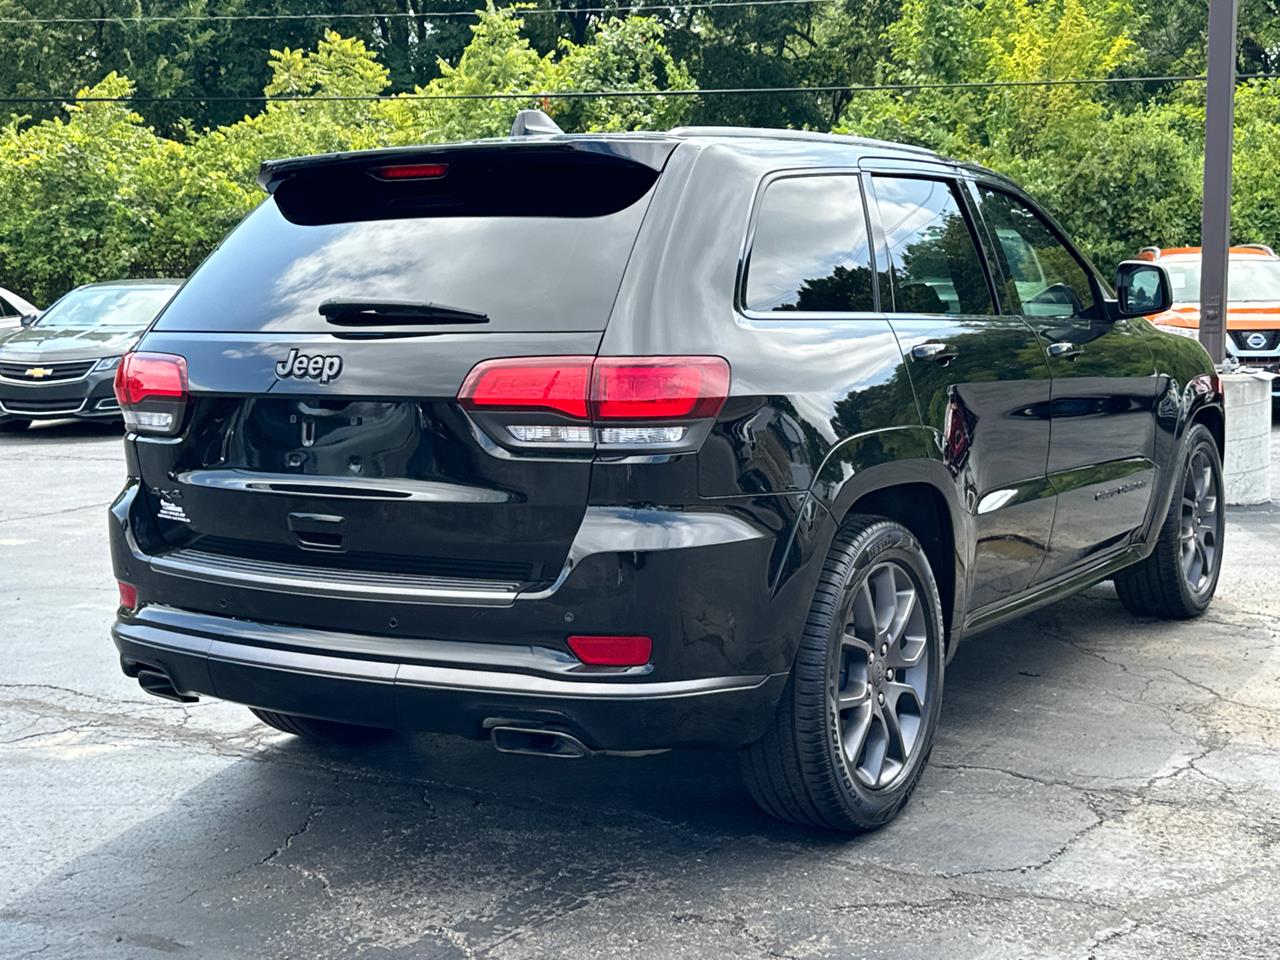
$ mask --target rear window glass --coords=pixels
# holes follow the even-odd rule
[[[762,312],[849,312],[874,310],[873,279],[865,219],[858,179],[853,175],[821,175],[779,179],[768,185],[763,196],[750,256],[744,301],[747,309]]]
[[[463,180],[459,169],[448,172],[459,187],[400,184],[369,190],[365,173],[285,183],[240,225],[193,276],[157,324],[157,330],[190,331],[332,332],[336,329],[318,312],[321,304],[331,300],[426,303],[486,316],[489,322],[465,327],[475,332],[604,330],[658,175],[635,164],[593,175],[580,169],[576,186],[567,181],[570,170],[543,171],[519,184],[505,176],[486,194],[474,170]],[[368,194],[357,196],[343,187],[359,183]]]

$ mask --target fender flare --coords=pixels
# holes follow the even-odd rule
[[[938,433],[919,424],[863,432],[844,438],[827,452],[808,492],[813,501],[822,507],[832,521],[821,543],[816,545],[815,557],[825,558],[838,529],[856,503],[868,495],[895,487],[920,484],[929,487],[943,502],[950,525],[952,564],[948,574],[952,584],[952,602],[947,620],[950,626],[947,656],[953,654],[961,635],[965,617],[974,539],[972,515],[965,508],[955,475],[943,462]],[[898,457],[895,453],[912,454]]]

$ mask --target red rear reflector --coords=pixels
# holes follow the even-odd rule
[[[135,586],[122,581],[118,581],[119,603],[120,607],[129,610],[133,610],[137,608],[138,604],[138,592]]]
[[[371,172],[378,178],[388,180],[434,179],[444,177],[448,170],[448,164],[440,163],[431,164],[422,163],[420,164],[400,164],[390,165],[374,168]]]
[[[648,663],[652,653],[652,639],[646,636],[614,636],[576,635],[568,637],[567,641],[571,650],[584,664],[604,666],[640,666]]]
[[[587,399],[593,358],[584,356],[539,358],[509,358],[485,361],[473,368],[460,389],[458,399],[467,408],[550,410],[581,419],[587,418]]]
[[[719,357],[633,357],[629,358],[598,358],[592,382],[591,404],[594,419],[668,420],[713,418],[718,414],[728,394],[730,372],[728,362]]]
[[[151,353],[128,353],[122,360],[117,368],[114,384],[116,398],[122,407],[135,406],[148,399],[185,400],[188,386],[186,360],[182,356]]]

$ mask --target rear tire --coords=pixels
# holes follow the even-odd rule
[[[938,589],[922,547],[906,527],[878,517],[859,515],[848,518],[835,538],[816,588],[793,669],[771,726],[761,740],[740,752],[740,765],[746,785],[761,808],[772,816],[804,825],[847,832],[870,830],[889,822],[909,799],[928,760],[941,706],[943,670],[943,624]]]
[[[28,419],[9,419],[0,421],[0,432],[18,432],[26,430],[32,421]]]
[[[1115,575],[1114,582],[1120,600],[1129,611],[1137,615],[1179,620],[1199,617],[1212,602],[1220,573],[1225,524],[1225,500],[1220,457],[1213,435],[1203,424],[1195,424],[1186,440],[1186,456],[1177,480],[1170,508],[1159,530],[1155,549],[1147,558]]]
[[[300,716],[253,708],[249,710],[262,722],[280,731],[309,739],[351,745],[365,745],[388,739],[394,735],[392,730]]]

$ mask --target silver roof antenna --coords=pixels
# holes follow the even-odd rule
[[[539,109],[522,109],[517,114],[511,129],[511,137],[554,135],[560,135],[565,132],[543,111]]]

